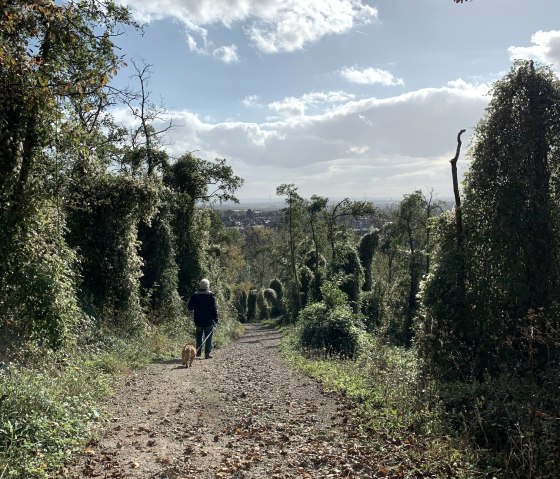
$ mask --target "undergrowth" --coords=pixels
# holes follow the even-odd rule
[[[463,478],[488,477],[489,471],[478,471],[476,452],[450,430],[443,419],[443,409],[434,384],[422,379],[418,372],[417,359],[413,351],[382,344],[373,337],[361,338],[360,355],[354,360],[337,357],[328,357],[320,351],[299,351],[296,328],[284,327],[281,347],[284,358],[299,371],[321,382],[325,390],[340,393],[349,400],[351,406],[350,413],[361,427],[368,432],[369,439],[380,446],[390,443],[395,450],[402,446],[402,453],[412,459],[417,466],[419,477],[442,477]]]
[[[123,339],[107,331],[98,331],[91,335],[70,353],[49,353],[32,345],[20,348],[20,354],[6,367],[0,368],[0,479],[48,479],[65,477],[64,466],[72,455],[79,451],[90,437],[96,426],[102,426],[106,418],[105,401],[111,394],[117,378],[153,361],[178,357],[184,342],[194,342],[194,329],[190,319],[148,328],[142,335],[132,338]],[[223,320],[217,329],[214,344],[219,348],[242,333],[242,326],[235,320]]]

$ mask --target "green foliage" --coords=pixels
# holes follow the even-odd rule
[[[304,222],[306,210],[304,199],[297,192],[297,187],[293,184],[283,184],[278,186],[276,192],[278,196],[286,196],[285,200],[286,206],[283,211],[285,215],[285,225],[288,237],[289,276],[290,280],[289,295],[285,296],[285,301],[287,306],[286,312],[290,320],[295,320],[302,308],[302,299],[300,293],[300,279],[298,273],[299,262],[298,261],[298,246],[304,234]]]
[[[435,223],[435,251],[431,269],[421,289],[421,312],[417,325],[416,341],[425,372],[443,380],[439,387],[450,424],[483,451],[480,461],[507,477],[556,477],[558,462],[560,432],[557,422],[549,419],[558,416],[558,359],[560,355],[558,295],[558,146],[560,127],[560,88],[557,79],[550,70],[525,61],[516,63],[508,75],[495,84],[487,114],[477,127],[471,152],[473,160],[465,182],[465,198],[463,204],[464,238],[456,238],[453,214],[446,215]]]
[[[358,354],[361,334],[363,329],[360,318],[354,314],[346,302],[346,296],[334,282],[328,282],[322,287],[324,300],[305,307],[300,314],[298,326],[298,341],[301,348],[306,350],[317,351],[326,356],[334,356],[338,355],[351,358]]]
[[[157,185],[149,180],[138,178],[103,175],[92,179],[88,182],[76,180],[71,191],[72,200],[68,207],[69,231],[67,238],[70,245],[78,249],[80,255],[81,285],[81,299],[87,312],[110,323],[121,326],[126,330],[132,331],[142,325],[144,318],[140,305],[140,283],[142,262],[138,254],[137,225],[141,220],[148,221],[155,208],[158,192]]]
[[[530,361],[543,367],[558,355],[558,347],[552,343],[537,345],[532,357],[528,357],[520,346],[527,327],[536,312],[557,327],[560,321],[555,305],[559,303],[558,286],[558,201],[555,184],[558,170],[557,148],[560,129],[560,88],[557,80],[549,69],[535,67],[532,62],[518,62],[504,79],[496,83],[486,115],[477,127],[471,154],[473,161],[465,182],[464,219],[464,252],[454,244],[451,218],[439,225],[437,232],[439,244],[435,259],[436,266],[423,287],[423,316],[419,326],[422,331],[421,345],[432,365],[447,377],[465,378],[474,375],[479,378],[487,371],[497,375],[505,370],[524,368]],[[537,373],[538,366],[530,374]]]
[[[257,293],[257,304],[258,318],[260,321],[264,320],[268,320],[270,317],[270,312],[271,308],[264,294],[264,290],[259,289]]]
[[[301,354],[299,350],[298,325],[292,330],[284,329],[285,335],[281,344],[282,352],[290,364],[305,374],[320,381],[326,390],[338,392],[350,401],[344,401],[362,431],[368,431],[368,443],[377,445],[379,458],[371,457],[372,461],[385,462],[390,455],[396,463],[403,464],[413,460],[417,474],[436,477],[450,477],[468,479],[475,477],[485,477],[484,472],[477,464],[477,455],[484,451],[477,451],[467,442],[456,436],[446,423],[445,412],[442,408],[434,382],[424,381],[419,372],[414,350],[384,345],[374,338],[362,341],[358,358],[353,360],[342,360],[338,358],[321,358]],[[414,444],[414,447],[402,447],[403,444]],[[389,442],[398,446],[393,450]]]
[[[276,293],[278,302],[281,302],[283,298],[284,294],[284,288],[283,284],[279,279],[275,278],[270,282],[270,288],[274,290]]]
[[[257,299],[258,295],[258,291],[253,289],[249,291],[247,299],[247,322],[255,322],[258,317],[258,304]]]
[[[462,263],[461,252],[457,244],[454,213],[450,212],[440,216],[434,224],[434,241],[437,246],[435,250],[431,270],[422,283],[420,294],[421,308],[416,323],[416,336],[415,341],[421,356],[426,360],[425,368],[435,370],[441,378],[467,377],[471,374],[473,365],[474,329],[467,309],[464,286],[462,282],[460,267]]]
[[[494,378],[487,377],[482,381],[454,381],[441,384],[438,391],[446,408],[446,415],[450,426],[481,448],[480,465],[489,469],[500,470],[503,477],[520,479],[528,477],[555,478],[558,472],[558,459],[560,452],[560,426],[555,418],[560,410],[560,399],[554,391],[558,389],[558,371],[549,370],[542,376],[545,383],[510,372]]]
[[[280,315],[280,306],[277,293],[274,289],[270,288],[263,289],[263,295],[267,305],[268,311],[269,311],[268,316],[272,317],[272,318],[276,317]]]
[[[363,271],[356,248],[348,244],[345,244],[337,249],[330,267],[332,276],[340,275],[340,287],[346,294],[352,306],[353,311],[357,313],[359,306],[361,287],[363,280]]]
[[[21,341],[32,338],[53,348],[60,348],[79,316],[76,299],[75,253],[66,245],[63,237],[66,225],[62,202],[62,193],[65,182],[64,173],[77,156],[89,150],[83,136],[73,133],[87,124],[93,130],[95,112],[88,114],[83,108],[97,109],[106,105],[108,96],[107,83],[117,71],[120,61],[113,49],[112,36],[118,23],[130,23],[127,10],[110,2],[57,2],[41,0],[36,2],[18,1],[3,3],[0,24],[0,164],[0,287],[0,327],[4,337]],[[77,121],[78,110],[82,112],[81,121]],[[67,134],[67,138],[60,138],[61,131]]]
[[[184,199],[182,194],[178,200],[174,213],[173,223],[172,224],[177,246],[176,251],[176,262],[178,266],[178,291],[180,296],[185,300],[198,288],[198,283],[203,276],[204,264],[204,251],[207,244],[207,234],[205,217],[201,212],[197,212],[192,205],[189,204],[190,199]]]
[[[52,358],[41,370],[24,369],[11,365],[9,374],[0,374],[0,389],[2,393],[2,406],[0,410],[0,468],[4,477],[15,478],[45,478],[54,477],[69,458],[70,454],[78,451],[87,434],[89,424],[100,419],[100,402],[110,391],[110,378],[97,364],[90,361],[74,360],[65,355]]]
[[[364,235],[360,240],[357,247],[359,256],[360,262],[364,271],[364,283],[362,289],[365,291],[371,291],[373,283],[372,274],[372,265],[373,257],[379,243],[379,235],[375,230]]]
[[[308,301],[309,296],[312,294],[311,289],[311,285],[314,278],[313,271],[309,268],[306,265],[300,266],[298,274],[299,276],[301,292],[301,303],[304,308]]]
[[[193,205],[197,201],[201,200],[206,201],[216,200],[221,201],[238,201],[234,194],[236,190],[242,186],[243,180],[234,174],[232,168],[226,164],[226,159],[218,159],[213,162],[206,161],[187,153],[182,156],[172,165],[166,169],[164,176],[164,182],[173,190],[179,193],[187,195]],[[209,187],[214,189],[209,191]]]
[[[154,323],[171,320],[180,316],[182,312],[182,306],[178,291],[178,268],[175,260],[174,237],[170,221],[170,213],[168,205],[160,205],[158,213],[152,219],[151,224],[140,222],[138,229],[138,236],[140,243],[140,255],[143,261],[141,283],[141,293],[150,311],[150,320]]]
[[[234,291],[232,301],[235,308],[237,312],[237,318],[239,322],[244,323],[248,321],[247,317],[248,299],[247,290],[240,288],[236,288]]]
[[[0,300],[0,349],[3,344],[13,347],[20,341],[32,340],[51,348],[58,349],[68,340],[73,339],[75,334],[74,326],[78,322],[80,315],[75,295],[76,274],[72,268],[75,262],[74,252],[67,247],[57,226],[57,211],[52,207],[42,206],[34,216],[13,230],[0,229]]]
[[[366,326],[366,330],[371,333],[380,333],[380,328],[382,320],[384,316],[383,311],[384,304],[383,303],[383,293],[380,287],[376,285],[372,291],[363,292],[361,296],[360,311],[363,315]]]

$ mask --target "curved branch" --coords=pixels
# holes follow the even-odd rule
[[[450,160],[452,168],[453,189],[455,198],[456,218],[456,226],[457,242],[460,248],[462,245],[462,241],[463,231],[462,220],[461,203],[458,183],[457,170],[457,163],[459,156],[462,143],[461,140],[461,135],[467,130],[461,129],[457,136],[457,145],[455,157]]]

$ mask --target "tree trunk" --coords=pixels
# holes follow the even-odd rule
[[[463,129],[459,131],[457,138],[457,145],[455,157],[450,160],[452,169],[453,191],[454,189],[455,205],[456,233],[458,246],[462,251],[463,237],[463,229],[462,220],[461,201],[459,191],[457,171],[457,163],[459,156],[462,143],[461,140],[461,135],[467,130]]]

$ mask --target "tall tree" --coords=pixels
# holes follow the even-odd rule
[[[466,285],[466,312],[459,315],[452,301],[441,305],[443,289],[457,282],[457,269],[452,263],[457,257],[457,250],[449,240],[449,223],[442,229],[441,238],[447,238],[437,257],[438,267],[425,286],[426,321],[435,326],[433,350],[449,357],[454,344],[463,343],[466,359],[457,374],[463,376],[473,373],[480,376],[484,371],[495,372],[501,368],[524,363],[521,345],[536,311],[557,328],[559,321],[554,309],[558,301],[558,233],[559,219],[558,174],[560,134],[560,88],[558,80],[548,67],[536,67],[531,61],[518,61],[506,76],[495,84],[486,114],[477,127],[471,152],[473,160],[465,181],[463,207]],[[531,352],[533,359],[550,357],[553,348],[534,344]],[[439,336],[439,331],[447,331],[447,337]]]
[[[215,201],[238,201],[234,194],[244,181],[234,174],[232,168],[227,164],[225,159],[218,159],[214,162],[206,161],[187,153],[167,168],[164,174],[164,184],[175,193],[174,216],[173,224],[176,237],[176,252],[179,271],[179,295],[186,299],[196,287],[205,269],[205,250],[208,243],[208,230],[210,223],[210,217],[196,208],[197,204]]]
[[[532,61],[519,61],[510,72],[494,86],[492,98],[485,117],[477,127],[472,151],[473,161],[465,183],[465,221],[468,225],[467,254],[469,281],[473,286],[473,301],[486,318],[479,318],[493,331],[511,335],[530,309],[549,308],[558,298],[558,239],[555,233],[558,227],[558,201],[556,179],[558,168],[558,148],[560,136],[560,90],[558,80],[548,68],[535,66]]]
[[[283,184],[278,186],[276,192],[278,196],[286,196],[286,206],[284,209],[285,219],[289,237],[289,249],[291,280],[291,293],[292,319],[296,319],[302,308],[302,303],[300,290],[301,288],[298,272],[298,246],[301,239],[303,228],[303,221],[305,210],[305,204],[303,199],[297,192],[297,187],[293,184]]]
[[[322,245],[321,237],[324,236],[325,225],[326,209],[328,202],[328,198],[315,195],[313,195],[307,207],[308,223],[311,230],[311,238],[313,246],[313,253],[314,260],[312,264],[313,272],[312,293],[315,298],[320,298],[320,293],[321,282],[320,277],[320,268],[322,253],[321,251]]]
[[[327,221],[327,233],[331,249],[331,258],[333,258],[335,254],[337,236],[340,234],[340,220],[344,218],[351,217],[356,218],[362,216],[373,216],[378,214],[378,210],[371,203],[364,201],[352,201],[347,197],[336,204],[330,207],[326,217]]]
[[[365,291],[371,291],[373,285],[372,270],[372,265],[373,257],[379,243],[379,236],[377,231],[371,231],[362,236],[358,244],[358,251],[361,264],[364,270],[365,280],[362,289]]]
[[[77,316],[75,299],[74,254],[67,246],[64,236],[66,218],[61,207],[64,173],[74,162],[93,154],[84,135],[67,135],[72,130],[92,131],[100,125],[100,114],[107,102],[110,78],[115,75],[122,60],[116,53],[113,41],[121,22],[130,23],[128,11],[110,1],[55,2],[51,0],[26,1],[2,0],[0,4],[0,143],[0,294],[0,316],[4,325],[22,337],[35,337],[57,347]]]

